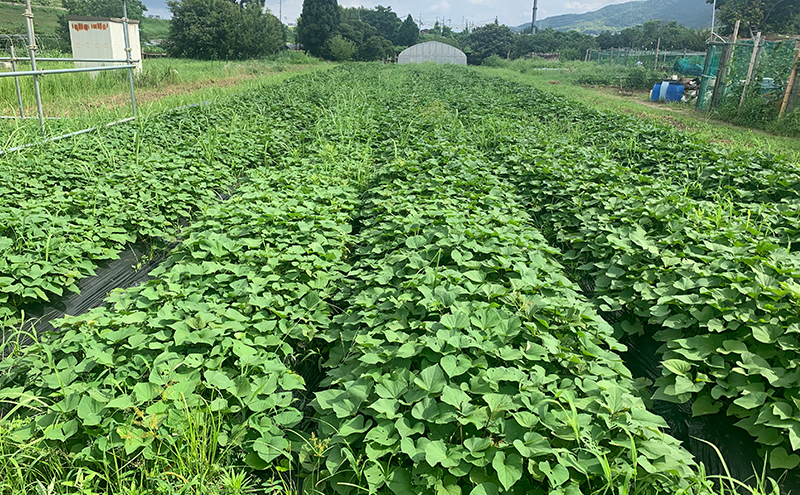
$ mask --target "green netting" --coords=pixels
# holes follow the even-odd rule
[[[710,45],[707,53],[698,103],[698,109],[708,110],[712,108],[712,103],[716,103],[713,108],[722,109],[734,107],[738,109],[743,102],[742,95],[746,88],[747,93],[744,99],[750,106],[764,105],[777,110],[782,100],[792,69],[798,44],[797,40],[765,41],[761,43],[755,56],[755,62],[749,83],[747,81],[748,71],[753,60],[754,40],[740,40],[733,44],[718,44]],[[723,54],[727,50],[731,51],[730,58],[721,80],[717,83],[718,72]],[[712,102],[715,85],[718,96],[716,102]]]
[[[0,48],[1,56],[8,56],[12,43],[18,56],[27,56],[27,46],[28,44],[27,35],[21,34],[0,34]],[[35,37],[37,46],[40,51],[49,50],[55,50],[59,49],[62,43],[58,36],[37,34]]]
[[[640,50],[629,48],[615,48],[604,50],[592,50],[589,60],[597,62],[601,64],[618,65],[632,67],[640,64],[651,69],[655,68],[669,72],[674,72],[675,63],[687,57],[704,57],[706,53],[680,50],[681,51],[665,51],[663,50],[658,52],[658,63],[656,64],[656,50]]]
[[[673,72],[687,76],[700,77],[703,73],[705,62],[705,56],[694,55],[693,56],[685,57],[678,60],[673,64]]]
[[[720,64],[721,59],[724,52],[724,45],[709,45],[708,51],[706,55],[703,73],[701,77],[701,83],[698,95],[697,106],[698,109],[707,110],[710,106]]]

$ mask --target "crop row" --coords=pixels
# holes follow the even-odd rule
[[[331,351],[326,378],[314,404],[320,415],[320,437],[331,438],[326,464],[329,481],[340,493],[355,493],[354,486],[368,486],[372,493],[386,484],[393,493],[552,493],[559,490],[588,492],[627,484],[648,491],[657,486],[672,492],[686,487],[693,463],[688,453],[660,430],[667,423],[646,410],[615,350],[621,350],[609,327],[576,292],[559,265],[549,259],[554,252],[531,223],[509,183],[493,176],[493,165],[464,156],[447,157],[446,144],[440,158],[421,162],[412,158],[381,168],[359,211],[356,255],[339,305],[350,309],[335,319],[330,331],[344,345]]]
[[[94,473],[108,472],[109,463],[143,459],[132,479],[143,487],[152,485],[165,458],[171,470],[197,448],[197,423],[216,424],[214,439],[203,438],[211,455],[236,466],[243,462],[258,469],[276,464],[275,457],[285,452],[287,431],[299,422],[306,395],[304,379],[296,370],[315,369],[315,337],[329,322],[331,308],[326,303],[347,265],[349,221],[357,189],[347,185],[356,172],[346,164],[330,167],[324,150],[313,147],[314,126],[327,127],[326,119],[314,119],[315,104],[307,101],[293,102],[306,86],[302,81],[283,88],[269,88],[243,96],[211,112],[219,115],[242,108],[256,108],[236,130],[245,133],[239,141],[214,149],[214,154],[231,148],[245,170],[235,176],[237,187],[230,198],[214,197],[184,222],[181,242],[162,267],[151,273],[155,279],[138,288],[112,293],[105,307],[61,322],[57,334],[42,335],[38,344],[15,352],[0,363],[0,402],[6,406],[0,424],[5,429],[16,416],[23,426],[3,440],[21,445],[48,443]],[[112,493],[131,477],[131,472],[121,471],[118,479],[104,479],[96,489]],[[290,144],[285,138],[288,131],[312,137],[297,136]],[[175,181],[198,170],[176,171]],[[10,478],[0,484],[0,494],[13,485]],[[207,170],[225,168],[216,160]],[[131,161],[121,161],[120,168],[133,168]],[[177,119],[180,128],[183,114],[164,117]],[[277,113],[287,118],[265,121]],[[256,142],[259,149],[243,153]]]
[[[114,259],[127,243],[163,239],[168,242],[178,236],[179,228],[205,207],[219,201],[219,195],[228,191],[243,163],[219,151],[203,154],[203,147],[216,147],[215,139],[228,140],[225,132],[210,132],[204,109],[192,109],[185,113],[149,120],[147,132],[132,126],[73,142],[63,142],[0,161],[0,267],[0,319],[6,329],[18,324],[21,309],[35,310],[36,305],[49,302],[74,289],[77,279],[93,274],[99,260]]]
[[[549,241],[562,250],[571,280],[592,286],[596,308],[606,314],[626,316],[616,324],[619,334],[647,332],[663,342],[663,378],[659,380],[656,398],[677,402],[691,401],[696,416],[724,411],[764,446],[761,453],[775,469],[792,469],[800,465],[800,374],[797,342],[800,293],[800,261],[796,239],[800,229],[800,172],[796,165],[776,156],[728,152],[664,127],[621,116],[594,112],[565,100],[499,80],[480,83],[493,86],[493,92],[474,91],[470,98],[482,99],[482,109],[458,107],[460,124],[472,127],[469,142],[495,163],[496,170],[528,196],[528,210]]]
[[[60,163],[31,155],[1,162],[10,173],[2,186],[10,213],[0,244],[2,318],[14,325],[20,309],[66,290],[129,241],[182,236],[183,242],[148,285],[111,296],[110,306],[62,323],[62,334],[2,362],[2,399],[48,408],[17,433],[19,441],[42,437],[63,446],[84,461],[100,463],[110,455],[155,457],[178,450],[192,410],[202,410],[223,417],[219,447],[259,470],[296,458],[316,486],[349,493],[355,485],[398,493],[530,491],[534,488],[592,491],[615,485],[684,489],[692,476],[692,460],[661,428],[665,423],[645,410],[636,386],[614,352],[622,350],[609,327],[577,292],[575,282],[591,282],[596,310],[622,313],[617,334],[648,332],[666,344],[656,399],[692,403],[696,416],[724,410],[764,445],[771,467],[792,469],[800,463],[800,400],[797,335],[800,265],[796,251],[796,169],[771,157],[727,155],[659,128],[588,111],[542,93],[454,69],[343,68],[331,75],[241,97],[223,107],[169,116],[155,122],[161,131],[140,140],[134,128],[111,131],[118,148],[97,140],[89,148],[59,143]],[[375,164],[379,170],[362,196],[358,184]],[[182,143],[169,143],[172,135],[189,135]],[[319,359],[326,377],[318,389]],[[221,203],[236,183],[237,193]]]
[[[2,362],[2,397],[33,408],[43,401],[51,406],[16,433],[18,442],[41,437],[59,442],[82,459],[99,465],[108,455],[128,456],[141,453],[146,459],[187,449],[176,434],[189,426],[191,410],[206,410],[220,416],[219,444],[227,450],[245,451],[248,465],[263,467],[287,450],[286,430],[301,422],[302,397],[306,382],[292,368],[303,355],[313,356],[313,340],[327,328],[332,313],[327,301],[349,266],[346,262],[350,214],[355,204],[356,189],[314,177],[312,172],[296,167],[281,170],[267,169],[256,175],[229,200],[209,208],[204,217],[189,228],[186,240],[145,285],[110,295],[109,305],[63,321],[56,342],[46,341]]]
[[[268,86],[261,90],[265,98],[240,97],[229,98],[226,104],[190,108],[107,129],[102,132],[60,141],[0,158],[0,328],[6,333],[19,325],[22,312],[35,315],[44,304],[55,302],[68,291],[77,291],[76,283],[79,279],[93,275],[99,261],[116,258],[128,243],[145,242],[157,249],[180,238],[182,229],[207,208],[227,197],[243,175],[254,167],[264,163],[268,137],[285,133],[290,121],[276,126],[269,121],[277,114],[309,115],[306,108],[291,105],[290,85],[278,88]]]
[[[604,314],[623,315],[615,325],[620,333],[648,333],[665,344],[662,359],[663,377],[657,381],[656,399],[680,403],[691,401],[695,416],[724,411],[763,445],[763,454],[774,469],[792,469],[800,465],[800,349],[797,344],[800,292],[800,255],[797,251],[798,217],[798,171],[796,166],[772,157],[735,155],[685,140],[679,148],[672,132],[619,118],[614,133],[591,137],[545,134],[526,112],[507,112],[499,126],[510,131],[493,152],[504,159],[504,176],[528,196],[529,211],[549,241],[562,250],[573,280],[592,286],[595,305]],[[609,116],[585,112],[579,128],[608,129]]]
[[[800,257],[796,241],[800,228],[800,172],[796,165],[775,156],[727,152],[669,129],[623,116],[599,113],[532,89],[493,79],[491,92],[475,91],[471,98],[482,98],[483,108],[461,114],[459,121],[473,130],[469,142],[495,164],[495,170],[527,196],[527,209],[549,242],[564,252],[562,259],[572,280],[592,287],[596,309],[613,317],[619,334],[648,332],[664,343],[663,378],[658,380],[656,398],[676,402],[692,401],[695,416],[725,411],[764,446],[762,453],[774,469],[792,469],[800,465],[800,357],[797,343],[800,293]]]
[[[606,312],[625,310],[631,314],[618,325],[627,332],[643,332],[642,321],[668,348],[663,357],[664,377],[658,380],[657,398],[681,403],[693,398],[694,415],[712,414],[722,409],[742,420],[738,423],[765,445],[774,447],[769,461],[774,468],[793,468],[800,463],[800,456],[789,454],[800,449],[800,387],[800,357],[797,342],[800,290],[800,256],[773,242],[745,220],[723,214],[708,215],[709,205],[677,196],[665,186],[631,187],[623,181],[629,171],[617,169],[623,179],[619,183],[602,181],[600,177],[584,182],[558,172],[551,175],[538,166],[529,176],[532,204],[541,222],[551,226],[553,237],[569,247],[564,257],[576,264],[580,274],[593,282],[599,307]],[[575,191],[569,200],[555,199],[549,191]],[[611,171],[595,163],[589,164],[599,175]],[[587,183],[593,184],[589,195],[580,190]]]
[[[666,422],[646,410],[640,383],[634,381],[616,353],[625,349],[555,260],[560,255],[538,231],[528,211],[526,183],[509,179],[509,167],[498,154],[508,139],[497,131],[516,113],[542,110],[541,132],[553,132],[547,107],[565,118],[576,110],[547,99],[526,102],[516,86],[455,68],[347,67],[290,82],[283,88],[251,93],[209,112],[223,120],[227,110],[240,109],[241,134],[226,130],[224,147],[199,148],[216,157],[223,150],[240,163],[234,194],[224,202],[213,196],[183,221],[182,242],[146,285],[111,294],[108,307],[62,321],[59,335],[44,335],[41,342],[0,362],[0,400],[16,403],[15,412],[26,417],[14,440],[24,443],[43,439],[100,473],[111,458],[121,466],[134,460],[143,480],[152,460],[167,458],[176,465],[191,448],[198,415],[218,426],[212,447],[233,464],[242,462],[270,477],[294,468],[306,486],[326,493],[365,490],[381,493],[471,493],[596,492],[619,487],[645,492],[694,490],[695,467],[690,455],[663,431]],[[164,157],[170,152],[168,142],[154,135]]]

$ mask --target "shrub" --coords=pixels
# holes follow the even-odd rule
[[[170,0],[167,4],[173,16],[170,26],[170,33],[165,45],[169,56],[199,59],[240,59],[255,58],[282,50],[284,42],[284,33],[279,20],[269,13],[265,13],[255,4],[241,7],[226,0],[190,0],[174,1]]]
[[[326,48],[330,56],[330,58],[336,61],[350,61],[357,50],[355,43],[352,41],[344,38],[340,35],[336,35],[328,40],[326,44]]]
[[[653,85],[661,80],[660,75],[653,71],[644,67],[641,66],[632,68],[624,81],[624,87],[632,89],[650,89]]]
[[[779,134],[791,137],[800,137],[800,109],[796,109],[790,113],[786,114],[783,118],[779,119],[773,127],[774,131]]]
[[[507,63],[497,55],[493,54],[482,61],[481,65],[490,67],[499,68],[506,67]]]

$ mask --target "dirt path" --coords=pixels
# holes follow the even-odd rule
[[[724,129],[724,128],[769,137],[778,137],[778,136],[763,130],[739,126],[720,120],[709,118],[704,114],[695,110],[691,103],[679,108],[662,103],[649,101],[649,91],[628,91],[621,93],[617,88],[601,88],[593,87],[594,90],[620,102],[631,103],[644,108],[640,111],[620,107],[617,111],[640,118],[658,120],[677,129],[691,132],[700,131],[711,125]],[[713,142],[728,145],[733,144],[737,141],[722,136],[718,134],[709,140]]]

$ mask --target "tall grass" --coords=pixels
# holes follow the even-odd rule
[[[303,55],[281,54],[261,60],[245,61],[206,61],[164,58],[143,61],[143,71],[135,73],[134,84],[139,89],[159,89],[173,85],[241,77],[252,77],[281,71],[292,65],[308,65],[319,63],[316,59]],[[60,116],[65,113],[72,114],[96,104],[95,100],[100,96],[128,94],[128,74],[126,70],[92,73],[61,74],[39,77],[43,104],[48,116]],[[10,116],[19,112],[13,78],[2,78],[0,82],[0,114]],[[22,77],[20,81],[26,114],[35,115],[35,100],[32,77]],[[72,63],[52,62],[37,63],[37,68],[43,69],[72,68]],[[19,63],[19,70],[30,70],[30,64]]]
[[[525,59],[508,60],[493,56],[486,59],[482,65],[486,66],[510,70],[524,74],[546,74],[552,71],[557,71],[559,81],[580,85],[624,87],[630,89],[650,89],[654,83],[662,79],[663,73],[651,70],[644,67],[628,67],[620,65],[601,64],[594,62],[547,60],[537,57]]]
[[[311,70],[322,67],[319,60],[298,52],[283,52],[260,60],[228,62],[224,61],[205,61],[164,58],[144,61],[144,71],[136,75],[134,80],[139,115],[143,117],[182,106],[213,100],[231,93],[255,87],[266,82],[277,82],[288,78],[299,70]],[[99,72],[93,79],[88,73],[53,75],[39,78],[45,116],[59,118],[46,120],[46,136],[52,136],[109,123],[132,116],[127,70]],[[0,119],[0,150],[10,148],[42,139],[37,118],[24,119]],[[2,78],[0,82],[0,115],[18,116],[19,112],[13,78]],[[26,118],[37,116],[32,78],[20,78]],[[45,68],[58,68],[71,67],[70,63],[50,62],[39,65]]]
[[[45,438],[26,439],[20,434],[33,419],[29,418],[8,420],[12,413],[0,417],[0,495],[99,495],[109,493],[132,495],[158,494],[229,495],[242,495],[246,493],[262,493],[264,482],[252,474],[235,452],[220,445],[221,420],[218,414],[211,412],[208,403],[192,408],[186,407],[173,436],[171,449],[148,459],[140,456],[125,460],[111,450],[102,465],[82,462],[80,457],[51,446]],[[18,401],[14,408],[27,407],[35,410],[47,408],[34,397],[24,402]]]

